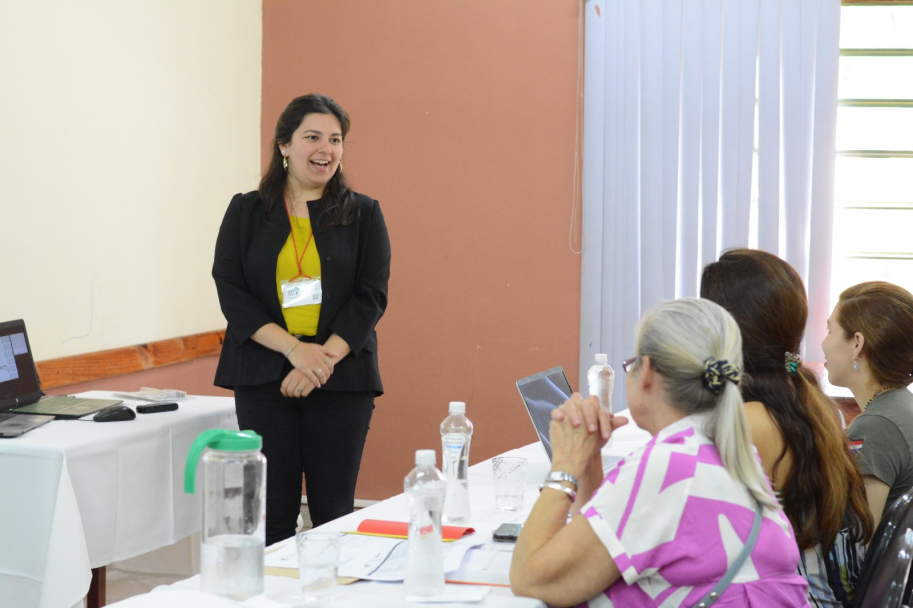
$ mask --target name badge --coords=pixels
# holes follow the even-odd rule
[[[282,307],[287,308],[319,304],[322,302],[322,290],[320,278],[295,278],[290,281],[280,281],[282,296]]]

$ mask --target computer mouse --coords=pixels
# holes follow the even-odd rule
[[[95,422],[105,422],[131,420],[136,419],[136,414],[133,409],[125,405],[111,405],[99,411],[93,418]]]

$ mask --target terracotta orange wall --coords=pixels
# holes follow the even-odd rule
[[[440,448],[439,423],[446,416],[448,400],[464,400],[476,429],[470,458],[473,463],[537,439],[514,386],[515,379],[561,364],[574,383],[578,375],[580,259],[569,249],[574,171],[578,41],[578,0],[348,0],[291,2],[263,0],[262,144],[267,151],[277,117],[292,97],[314,91],[332,96],[348,111],[353,121],[343,163],[354,188],[381,201],[391,238],[393,253],[388,310],[378,327],[380,363],[386,394],[378,400],[356,494],[363,499],[380,499],[402,491],[402,478],[412,466],[415,448]]]

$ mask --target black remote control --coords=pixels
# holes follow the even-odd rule
[[[137,406],[136,409],[137,413],[145,414],[170,411],[178,410],[178,404],[174,402],[161,402],[159,403],[153,403]]]

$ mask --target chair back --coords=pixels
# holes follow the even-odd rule
[[[854,594],[854,608],[899,608],[904,601],[909,601],[910,592],[907,588],[911,563],[913,556],[913,490],[902,496],[885,512],[868,548]]]

